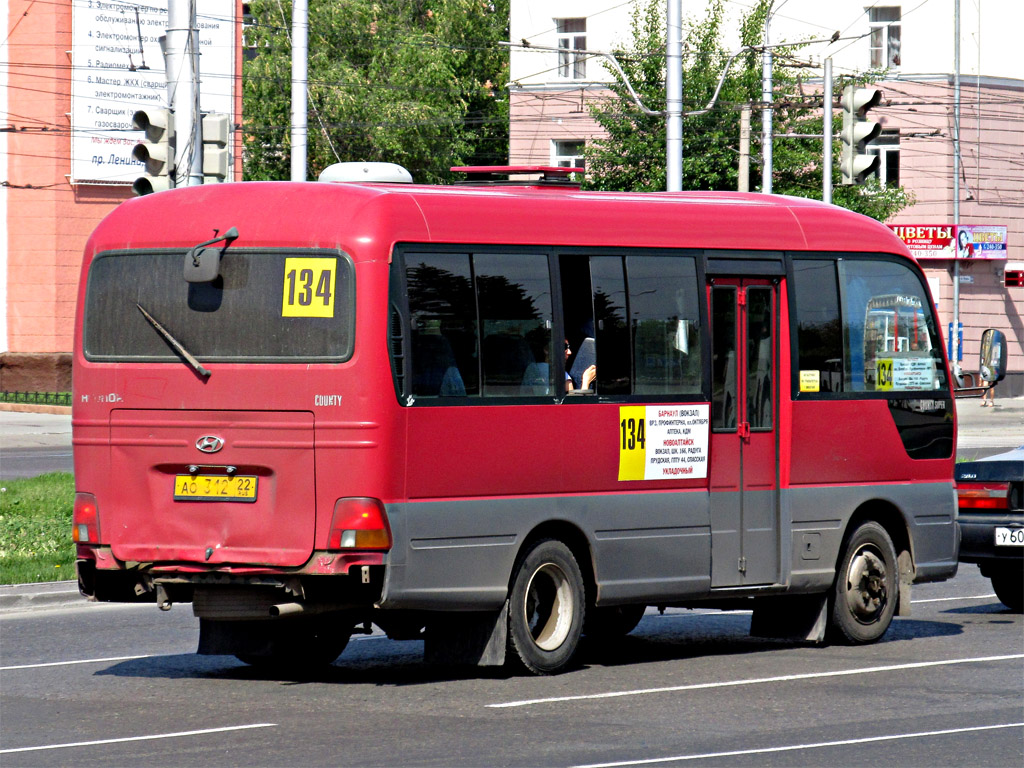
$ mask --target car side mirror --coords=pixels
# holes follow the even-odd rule
[[[979,368],[981,380],[993,384],[1002,380],[1006,374],[1007,348],[1005,336],[1000,330],[990,328],[983,332],[981,342]]]

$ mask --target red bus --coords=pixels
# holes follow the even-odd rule
[[[589,193],[558,181],[562,169],[530,183],[454,185],[252,182],[177,189],[124,202],[99,225],[86,245],[76,319],[73,428],[76,493],[74,526],[81,590],[96,601],[190,602],[200,621],[199,653],[232,654],[252,664],[329,664],[355,632],[377,625],[393,639],[423,639],[427,659],[496,664],[513,661],[538,674],[571,665],[580,637],[629,633],[649,606],[750,607],[753,634],[855,643],[874,642],[909,605],[910,585],[954,576],[959,540],[953,470],[956,426],[950,375],[926,281],[905,247],[884,225],[845,210],[802,199],[731,193]]]

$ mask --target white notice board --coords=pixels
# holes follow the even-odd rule
[[[166,108],[169,104],[163,53],[158,39],[166,34],[169,0],[147,0],[139,4],[101,0],[77,0],[72,5],[71,154],[71,183],[130,183],[144,172],[143,164],[131,157],[131,151],[143,133],[132,130],[131,119],[136,110]],[[235,0],[197,0],[197,23],[200,41],[200,109],[205,112],[233,114]]]

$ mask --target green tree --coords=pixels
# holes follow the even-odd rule
[[[308,177],[315,178],[323,168],[338,161],[387,161],[406,166],[417,181],[432,182],[448,179],[451,165],[504,163],[508,145],[507,52],[495,44],[507,38],[508,0],[309,0]],[[291,3],[280,0],[254,0],[248,5],[256,23],[245,32],[249,52],[244,65],[244,170],[246,179],[285,179],[290,177],[290,135]]]
[[[665,118],[645,114],[633,101],[624,83],[617,76],[611,88],[613,96],[590,109],[608,137],[594,141],[585,151],[588,189],[652,191],[665,190]],[[738,182],[739,107],[758,104],[761,99],[762,77],[760,53],[748,49],[736,57],[724,81],[715,108],[704,114],[683,118],[683,183],[685,189],[736,190]],[[665,25],[662,0],[651,0],[637,7],[632,23],[632,48],[616,52],[617,58],[645,107],[662,111],[665,101]],[[684,20],[684,111],[702,110],[710,100],[731,54],[722,46],[723,0],[712,0],[704,18]],[[821,95],[805,94],[796,67],[786,64],[786,53],[778,54],[773,73],[774,109],[774,133],[822,134],[823,126]],[[821,142],[814,139],[777,137],[773,142],[773,193],[821,199]],[[901,187],[882,187],[876,182],[859,187],[839,186],[839,142],[833,147],[833,202],[883,221],[913,202],[912,196]],[[761,43],[770,0],[760,0],[740,21],[741,45],[752,49]],[[749,170],[752,187],[761,176],[761,154],[754,149]]]

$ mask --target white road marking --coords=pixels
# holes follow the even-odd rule
[[[6,666],[0,667],[0,671],[4,671],[58,666],[82,664],[103,663],[119,661],[131,660],[154,657],[156,655],[134,655],[128,656],[101,658],[66,661]]]
[[[543,698],[488,704],[487,708],[511,708],[542,704],[573,701],[594,700],[663,693],[752,685],[757,684],[815,679],[934,667],[958,664],[993,662],[1020,659],[1024,658],[1024,654],[942,660],[844,670],[776,676],[762,678],[746,679],[612,692]]]
[[[259,728],[274,727],[278,724],[264,723],[253,724],[169,733],[117,738],[50,745],[36,746],[7,749],[0,749],[0,754],[22,752],[47,750],[100,745],[172,738],[235,731]]]
[[[602,763],[576,766],[573,768],[617,768],[673,762],[750,755],[764,754],[829,747],[857,745],[868,743],[909,739],[1003,729],[1024,727],[1024,722],[991,725],[899,734],[815,743],[730,751],[712,753],[685,755],[639,760]]]
[[[916,604],[940,602],[967,600],[979,600],[996,598],[995,593],[974,596],[954,597],[938,598],[915,600],[911,600],[911,604]]]

